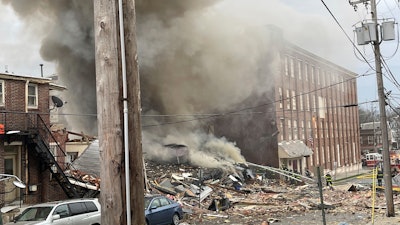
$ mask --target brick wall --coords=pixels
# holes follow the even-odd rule
[[[24,131],[36,125],[37,114],[39,114],[49,128],[50,127],[49,104],[49,84],[45,80],[36,82],[34,79],[27,78],[32,83],[37,84],[38,90],[38,108],[28,108],[28,113],[26,113],[25,103],[26,97],[26,80],[22,79],[18,77],[14,78],[10,76],[10,79],[3,79],[5,82],[5,105],[0,107],[0,123],[5,124],[5,130],[19,130]],[[32,204],[49,201],[65,199],[67,198],[62,189],[56,181],[51,178],[50,171],[42,165],[40,160],[34,151],[28,151],[28,146],[22,146],[21,159],[21,179],[28,185],[37,185],[37,191],[30,192],[28,188],[24,190],[24,202],[28,204]],[[2,136],[0,146],[0,173],[4,171],[4,146],[5,136]],[[24,136],[13,136],[12,139],[16,141],[23,141]],[[4,206],[4,195],[0,195],[0,206]],[[0,184],[0,193],[4,193],[4,184]]]

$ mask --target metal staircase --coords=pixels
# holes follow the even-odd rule
[[[69,198],[77,198],[81,197],[81,196],[75,186],[71,184],[63,170],[57,162],[54,156],[51,151],[49,144],[42,138],[40,134],[32,134],[29,139],[30,143],[29,148],[34,149],[41,161],[44,166],[51,172],[52,176],[58,183]]]
[[[70,182],[68,178],[64,172],[66,168],[64,165],[60,166],[60,163],[65,163],[65,159],[67,155],[58,143],[58,142],[47,125],[47,124],[39,114],[36,116],[30,117],[30,123],[31,129],[29,129],[28,142],[28,148],[37,154],[38,158],[41,160],[42,164],[45,168],[49,170],[52,176],[58,183],[68,197],[72,198],[91,197],[87,190],[78,187]]]

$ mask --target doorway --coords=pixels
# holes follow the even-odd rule
[[[14,175],[18,177],[20,177],[20,173],[19,152],[20,147],[18,146],[5,146],[4,167],[4,173],[7,174]],[[5,190],[4,188],[5,196],[5,203],[8,204],[20,200],[20,195],[21,191],[20,188],[16,187],[13,183],[16,179],[12,177],[8,177],[10,178],[4,180],[5,184]]]

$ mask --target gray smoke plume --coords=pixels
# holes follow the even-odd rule
[[[214,0],[137,0],[137,30],[143,114],[143,147],[147,157],[153,159],[163,159],[165,152],[164,146],[173,143],[189,146],[192,164],[214,166],[245,161],[233,140],[217,139],[205,129],[207,121],[199,120],[198,116],[225,112],[232,109],[251,96],[263,96],[270,88],[273,74],[278,73],[276,47],[280,44],[272,39],[267,24],[286,25],[288,20],[281,20],[283,15],[293,15],[292,26],[300,28],[298,13],[276,1],[262,3],[258,1]],[[92,133],[96,132],[96,105],[93,24],[93,8],[92,1],[73,0],[1,0],[7,4],[11,4],[20,17],[24,19],[31,30],[43,35],[41,54],[44,59],[56,63],[61,82],[68,87],[64,100],[69,102],[62,111],[74,115],[66,116],[70,129]],[[297,36],[303,31],[299,29],[289,32],[289,36]],[[325,28],[318,26],[323,34]],[[305,20],[316,19],[315,16]]]
[[[20,18],[26,22],[27,28],[34,35],[41,35],[43,38],[40,53],[44,60],[52,62],[56,64],[57,74],[59,78],[59,83],[66,86],[69,89],[62,94],[62,100],[69,102],[64,107],[59,109],[59,113],[68,113],[69,116],[65,116],[65,124],[68,124],[68,128],[78,132],[83,132],[91,134],[97,132],[96,117],[96,98],[95,75],[94,47],[93,24],[93,6],[91,1],[69,0],[65,1],[41,0],[2,0],[3,3],[11,5]]]

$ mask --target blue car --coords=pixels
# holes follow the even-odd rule
[[[183,218],[183,211],[181,205],[175,201],[168,198],[164,196],[158,195],[153,196],[145,196],[145,216],[147,225],[171,225],[169,224],[177,225],[179,224],[179,220]]]

